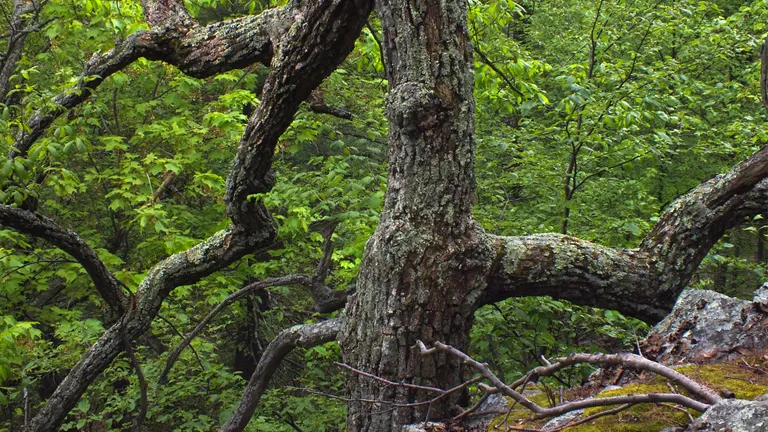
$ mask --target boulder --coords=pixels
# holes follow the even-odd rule
[[[685,290],[680,296],[673,310],[665,319],[655,326],[641,345],[642,353],[647,357],[668,365],[692,362],[707,362],[730,361],[746,355],[756,355],[768,352],[768,289],[768,283],[757,290],[752,301],[737,299],[713,291],[703,290]]]
[[[707,411],[686,429],[686,432],[749,432],[768,431],[768,402],[764,401],[750,401],[735,399],[725,399],[709,408]]]

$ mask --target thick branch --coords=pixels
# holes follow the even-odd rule
[[[484,300],[485,304],[511,297],[547,295],[579,304],[618,310],[623,313],[651,322],[661,320],[668,312],[667,303],[656,297],[656,290],[647,288],[658,284],[647,254],[639,251],[613,249],[583,240],[559,234],[541,234],[522,237],[491,237],[498,255],[489,279]]]
[[[27,122],[28,128],[18,134],[9,156],[25,155],[35,141],[43,135],[56,118],[68,110],[84,102],[105,79],[142,57],[165,62],[176,66],[185,74],[196,77],[205,77],[257,63],[269,65],[273,54],[273,47],[284,34],[297,12],[288,8],[267,10],[258,16],[249,16],[203,26],[195,26],[184,30],[173,27],[164,27],[151,31],[138,32],[131,35],[113,49],[103,54],[97,53],[88,61],[76,85],[54,97],[51,103],[35,112]]]
[[[186,27],[194,23],[193,19],[183,4],[183,1],[171,0],[141,0],[141,4],[143,9],[146,22],[152,28],[177,26]]]
[[[495,248],[497,254],[493,269],[489,275],[484,304],[511,297],[545,295],[572,301],[578,304],[613,309],[652,323],[658,322],[671,310],[678,295],[686,286],[702,259],[727,230],[741,223],[745,217],[763,213],[768,204],[768,146],[758,151],[728,172],[700,185],[674,202],[644,240],[639,249],[612,249],[572,237],[550,234],[516,237],[488,236],[488,240]]]
[[[249,223],[248,215],[253,204],[249,196],[266,192],[273,186],[274,178],[270,171],[272,156],[280,135],[292,122],[294,113],[301,102],[307,99],[312,91],[340,64],[352,49],[373,6],[370,0],[333,0],[324,2],[311,2],[304,11],[302,19],[296,19],[287,31],[290,36],[277,45],[272,62],[273,68],[264,85],[261,103],[247,124],[231,174],[227,181],[226,201],[229,215],[235,225],[247,227]]]
[[[27,0],[15,0],[13,12],[11,15],[9,24],[10,30],[7,49],[3,56],[0,52],[0,103],[4,103],[10,88],[9,82],[11,77],[15,71],[16,66],[23,54],[23,49],[26,38],[30,31],[30,27],[37,20],[40,8],[34,2]],[[34,15],[31,19],[27,16],[30,14]]]
[[[126,299],[121,290],[120,283],[106,267],[93,249],[73,231],[63,228],[47,217],[25,210],[4,205],[0,205],[0,225],[9,227],[24,234],[44,239],[74,257],[83,267],[92,279],[97,290],[101,296],[113,311],[118,314],[125,313]]]
[[[247,385],[241,402],[231,417],[221,428],[219,432],[238,432],[244,429],[252,416],[269,381],[284,357],[296,347],[308,348],[335,340],[340,328],[339,319],[334,319],[315,324],[298,325],[282,331],[267,347]]]
[[[268,245],[275,234],[273,226],[267,225],[264,229],[247,237],[234,235],[229,229],[219,232],[207,240],[183,252],[176,254],[157,264],[147,275],[140,285],[136,295],[137,304],[132,306],[135,310],[130,315],[130,319],[121,320],[106,331],[87,353],[71,370],[47,402],[25,428],[26,432],[56,431],[63,420],[87,388],[124,348],[124,339],[133,340],[146,332],[156,316],[165,297],[177,286],[193,283],[203,277],[227,266],[249,253],[259,244]]]
[[[245,255],[269,246],[275,237],[276,229],[273,219],[261,201],[248,198],[252,194],[269,191],[274,181],[271,165],[272,155],[278,138],[290,124],[298,106],[321,81],[337,67],[350,51],[372,7],[371,1],[334,0],[306,6],[292,23],[290,30],[283,35],[262,95],[262,102],[248,124],[235,162],[231,170],[227,190],[227,208],[234,225],[186,251],[172,256],[156,265],[147,275],[137,291],[136,310],[122,327],[119,323],[109,329],[70,372],[25,430],[31,432],[56,430],[88,386],[112,361],[122,349],[122,330],[132,340],[147,331],[165,299],[174,288],[192,283],[237,261]],[[197,64],[216,65],[223,55],[235,55],[237,51],[209,57],[200,57]],[[214,40],[197,40],[204,46],[221,42]],[[144,33],[132,36],[135,41],[144,37],[153,38]],[[250,42],[249,36],[238,34],[242,43]],[[233,62],[222,65],[232,68]]]

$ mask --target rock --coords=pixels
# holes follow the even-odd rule
[[[406,425],[401,428],[401,432],[446,432],[447,430],[445,423],[427,422],[424,423],[417,424],[411,425]]]
[[[475,416],[471,417],[464,421],[464,425],[470,428],[477,428],[482,430],[496,418],[499,416],[499,412],[505,411],[508,407],[509,402],[507,400],[503,395],[496,393],[498,394],[492,394],[478,407],[477,412],[490,412],[494,414]]]
[[[700,417],[686,429],[686,432],[755,432],[768,430],[768,402],[737,400],[739,399],[725,399],[711,407]]]
[[[763,284],[759,289],[755,291],[754,295],[753,302],[758,310],[759,310],[763,313],[768,314],[768,282]]]
[[[683,362],[712,362],[733,360],[745,355],[754,355],[768,351],[768,340],[765,336],[768,332],[768,284],[764,284],[756,293],[753,302],[732,298],[709,290],[685,290],[678,299],[672,312],[651,330],[650,334],[640,345],[645,356],[665,364],[675,364]]]
[[[543,425],[541,429],[545,431],[557,429],[583,416],[584,409],[580,409],[566,413],[560,416],[553,418]]]

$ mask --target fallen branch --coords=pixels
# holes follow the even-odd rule
[[[540,376],[552,373],[567,366],[581,363],[585,363],[612,365],[617,364],[649,370],[662,372],[665,376],[710,403],[703,403],[683,395],[670,393],[665,393],[630,395],[588,399],[566,403],[555,407],[543,408],[512,388],[516,385],[508,386],[496,377],[487,365],[474,360],[462,351],[440,342],[435,342],[434,347],[429,349],[419,340],[419,345],[422,355],[430,355],[440,351],[457,357],[477,371],[504,395],[509,397],[535,414],[535,418],[549,418],[580,409],[611,405],[667,402],[674,403],[702,412],[721,399],[714,392],[667,368],[649,361],[639,356],[632,355],[627,360],[630,364],[622,363],[622,357],[631,355],[603,355],[575,354],[565,358],[557,359],[556,363],[534,369],[539,374],[530,373],[518,381],[526,382],[535,376]]]

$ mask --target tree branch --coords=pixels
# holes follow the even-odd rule
[[[189,345],[194,338],[198,336],[211,320],[230,304],[254,292],[270,286],[282,286],[299,284],[306,285],[310,283],[309,277],[302,275],[291,275],[289,276],[274,278],[253,283],[229,295],[220,303],[204,318],[200,321],[197,325],[167,357],[164,369],[157,381],[161,384],[167,382],[168,374],[177,360],[181,352],[185,348]]]
[[[600,406],[627,404],[671,402],[702,412],[709,408],[710,404],[702,403],[683,395],[671,393],[645,394],[586,399],[567,403],[549,408],[543,408],[501,381],[495,376],[487,365],[478,362],[459,350],[440,342],[435,342],[433,349],[427,349],[421,341],[419,345],[422,355],[430,355],[436,352],[444,352],[459,358],[489,380],[492,385],[500,390],[502,394],[506,395],[522,405],[535,414],[535,418],[547,418],[557,416],[575,410]],[[620,362],[622,357],[617,357],[583,354],[579,359],[584,361],[578,361],[574,359],[572,364],[583,362],[598,363],[603,361]],[[706,395],[708,401],[720,401],[719,395],[694,383],[699,395]],[[629,358],[634,367],[647,368],[648,364]],[[658,364],[654,369],[667,368]],[[543,368],[558,369],[552,365]],[[691,381],[686,378],[682,382]]]
[[[38,109],[27,122],[27,129],[19,132],[9,154],[10,158],[26,155],[33,143],[44,134],[53,121],[68,110],[84,102],[105,79],[142,57],[172,64],[188,75],[201,78],[259,63],[269,66],[273,55],[273,46],[278,44],[298,11],[285,7],[266,11],[259,15],[243,17],[203,26],[193,26],[188,28],[166,27],[134,33],[105,54],[96,53],[87,63],[76,85],[54,97],[48,106]],[[146,0],[145,3],[167,3]]]
[[[506,75],[480,50],[479,46],[475,45],[473,48],[475,52],[485,64],[491,68],[507,85],[510,89],[519,95],[519,96],[524,97],[523,93],[519,90],[516,87]]]
[[[279,35],[284,38],[271,59],[272,69],[267,78],[261,103],[249,121],[228,179],[226,201],[228,214],[232,220],[232,226],[189,249],[163,260],[151,269],[137,290],[135,311],[123,326],[130,341],[148,330],[162,303],[174,288],[192,283],[237,261],[245,255],[270,245],[276,234],[276,224],[262,202],[248,198],[254,194],[269,191],[275,180],[271,167],[272,156],[278,139],[289,125],[299,105],[320,82],[334,70],[350,51],[373,6],[370,0],[333,0],[308,4],[298,14],[302,20],[273,23],[283,29],[286,24],[292,27]],[[100,339],[74,367],[25,430],[29,432],[55,431],[86,389],[123,349],[121,327],[118,323],[106,331]],[[181,70],[191,74],[196,71],[215,73],[218,67],[232,68],[244,64],[240,62],[257,52],[263,55],[272,52],[254,49],[254,25],[246,26],[228,37],[215,38],[217,24],[205,27],[214,32],[211,39],[195,40],[187,39],[162,46],[166,50],[176,47],[162,59],[171,62],[191,46],[217,46],[224,52],[210,57],[188,55],[184,58],[191,67]],[[281,9],[228,22],[257,22],[286,9]],[[133,35],[127,47],[153,40],[146,32]],[[234,38],[249,46],[235,46],[228,44]],[[302,7],[298,1],[288,6]]]
[[[19,232],[35,237],[41,238],[61,249],[76,259],[88,273],[94,284],[96,289],[113,312],[119,315],[125,313],[127,300],[121,289],[121,284],[107,268],[92,248],[73,231],[63,228],[47,217],[25,210],[4,205],[0,205],[0,225],[9,227]]]
[[[763,213],[768,205],[768,146],[761,149],[726,173],[700,185],[674,202],[643,241],[638,249],[613,249],[571,237],[553,234],[543,234],[521,237],[507,237],[489,236],[487,240],[496,249],[496,257],[487,281],[486,291],[482,303],[486,304],[512,297],[547,295],[584,305],[613,309],[651,323],[658,322],[671,310],[678,295],[686,286],[701,261],[710,249],[727,230],[740,223],[745,217]]]
[[[279,335],[272,340],[265,350],[256,368],[247,385],[240,403],[230,419],[221,427],[220,432],[238,432],[243,430],[250,420],[272,376],[284,357],[296,347],[308,348],[335,340],[340,328],[338,318],[313,324],[298,325],[282,331]]]

